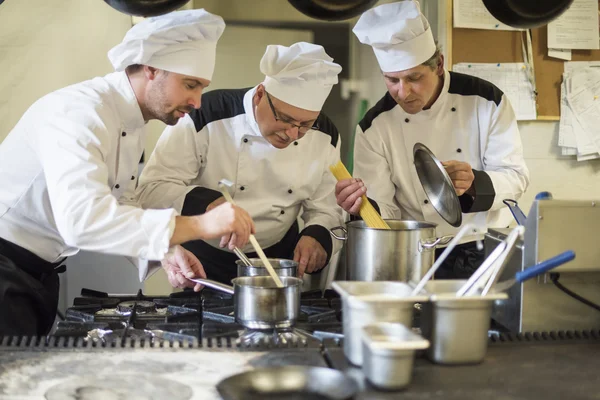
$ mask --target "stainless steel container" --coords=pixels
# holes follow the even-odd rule
[[[424,288],[425,292],[431,294],[429,301],[422,304],[421,324],[422,335],[432,343],[427,352],[428,358],[438,364],[474,364],[482,362],[487,352],[488,336],[488,331],[490,327],[492,307],[495,301],[508,299],[505,293],[491,292],[484,296],[470,296],[456,297],[456,291],[468,281],[464,280],[440,280],[427,283]]]
[[[402,324],[396,323],[378,323],[364,326],[362,339],[363,345],[363,372],[370,383],[379,388],[387,390],[397,390],[405,388],[411,382],[415,352],[429,347],[429,342]]]
[[[346,255],[346,272],[345,279],[355,281],[419,281],[424,274],[430,269],[433,264],[436,246],[446,244],[451,240],[452,236],[437,238],[435,234],[436,224],[427,222],[395,220],[386,220],[391,230],[369,228],[364,221],[352,221],[347,223],[345,227],[336,227],[331,229],[332,235],[337,239],[346,241],[345,251]],[[336,233],[342,231],[343,235]]]
[[[249,258],[251,266],[247,266],[240,260],[236,260],[237,270],[237,277],[248,276],[269,276],[269,274],[265,267],[263,262],[258,258]],[[298,263],[292,260],[275,258],[268,258],[269,261],[273,267],[277,275],[281,277],[286,276],[297,277]]]
[[[285,328],[294,325],[300,313],[300,299],[302,280],[294,277],[282,277],[283,288],[277,287],[273,279],[269,276],[256,276],[254,277],[239,277],[232,280],[234,288],[234,310],[236,321],[248,328],[257,329]]]
[[[426,295],[411,295],[412,288],[404,282],[384,282],[333,281],[332,287],[341,295],[342,303],[342,316],[344,340],[343,348],[346,358],[353,364],[358,366],[362,365],[362,352],[361,329],[366,325],[378,322],[397,322],[411,327],[414,307],[414,303],[428,300]]]
[[[280,277],[284,287],[278,287],[270,276],[246,276],[232,279],[233,286],[206,279],[190,279],[193,281],[226,293],[233,295],[235,321],[250,329],[263,329],[286,328],[294,325],[300,313],[300,299],[302,279],[293,277]]]

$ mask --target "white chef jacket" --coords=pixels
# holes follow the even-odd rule
[[[472,76],[445,71],[444,84],[440,95],[431,108],[412,115],[405,112],[388,93],[366,114],[356,130],[354,154],[354,175],[364,180],[368,197],[378,202],[383,218],[421,220],[437,223],[437,236],[456,233],[459,228],[454,228],[441,218],[428,200],[417,175],[412,151],[415,143],[420,142],[426,145],[440,161],[456,160],[469,163],[473,169],[484,172],[476,175],[475,188],[493,185],[492,195],[476,196],[472,209],[480,212],[463,213],[463,224],[470,223],[475,225],[480,232],[485,232],[488,227],[506,227],[512,219],[502,200],[507,199],[518,199],[525,191],[529,183],[529,173],[524,161],[521,141],[515,116],[508,99],[499,89],[487,81]],[[465,241],[474,240],[468,236]]]
[[[55,262],[66,256],[75,254],[80,249],[136,257],[149,260],[161,260],[167,252],[175,224],[176,210],[144,210],[136,206],[134,196],[139,161],[144,148],[145,121],[125,71],[100,77],[64,88],[42,97],[30,107],[0,146],[0,236],[34,253],[46,261]],[[139,271],[141,280],[146,274],[146,266]]]
[[[339,225],[343,222],[342,211],[336,204],[335,193],[336,180],[328,168],[340,159],[340,141],[337,133],[310,130],[305,136],[283,149],[277,149],[263,137],[255,120],[252,103],[256,87],[251,89],[216,91],[205,93],[196,123],[188,114],[175,126],[166,128],[141,175],[138,190],[139,202],[144,207],[172,207],[181,212],[186,195],[198,186],[217,191],[220,179],[227,179],[235,184],[229,191],[237,205],[246,210],[255,222],[257,240],[264,249],[279,242],[301,213],[305,226],[318,225],[329,228]],[[220,240],[211,240],[206,242],[217,248]],[[332,255],[341,246],[334,240]],[[253,251],[250,244],[242,250],[249,252]]]

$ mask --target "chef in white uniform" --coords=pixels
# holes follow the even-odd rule
[[[224,201],[218,189],[219,180],[226,179],[234,183],[230,191],[236,203],[250,213],[256,224],[256,238],[269,257],[292,258],[299,262],[299,273],[318,271],[326,265],[330,257],[337,249],[327,229],[342,223],[342,210],[337,206],[334,193],[335,180],[328,167],[340,159],[340,138],[333,123],[321,110],[342,68],[320,46],[302,42],[287,46],[269,45],[259,65],[266,80],[252,88],[210,91],[202,96],[202,108],[191,113],[173,127],[167,127],[141,176],[138,191],[143,207],[173,207],[184,215],[201,213]],[[196,241],[185,244],[202,262],[209,278],[228,283],[236,276],[236,256],[222,247],[226,239],[219,241]],[[249,257],[256,257],[250,245],[243,249]],[[297,219],[300,215],[305,226],[300,231]]]
[[[473,223],[481,233],[489,227],[507,227],[511,218],[501,201],[505,199],[519,199],[529,184],[529,174],[523,158],[522,145],[515,115],[506,95],[491,83],[475,77],[443,70],[444,58],[433,38],[429,24],[416,1],[403,1],[375,7],[362,15],[353,30],[359,41],[372,47],[380,67],[388,92],[366,114],[356,129],[354,156],[354,179],[339,182],[336,187],[337,202],[349,213],[356,215],[361,203],[360,195],[365,194],[375,203],[384,218],[396,219],[421,220],[437,223],[437,236],[452,234],[458,230],[442,219],[429,202],[418,178],[413,162],[412,150],[415,143],[422,142],[441,160],[453,182],[462,207],[463,223]],[[441,277],[463,277],[468,275],[482,262],[483,254],[474,247],[474,237],[468,237],[466,243],[456,248],[441,272]]]
[[[186,114],[199,107],[202,90],[209,84],[213,73],[217,41],[226,26],[222,19],[203,10],[177,12],[146,20],[130,29],[122,42],[108,53],[116,72],[58,90],[41,98],[30,107],[0,146],[0,294],[0,334],[46,335],[55,319],[59,290],[58,268],[66,257],[77,253],[79,249],[128,256],[139,260],[141,280],[162,264],[172,284],[179,287],[198,287],[186,278],[205,275],[201,265],[195,256],[177,245],[189,240],[215,238],[231,232],[237,233],[231,244],[244,245],[254,227],[251,218],[241,208],[224,205],[202,216],[180,217],[174,209],[144,210],[135,205],[134,196],[138,166],[144,147],[146,122],[154,118],[173,125]]]

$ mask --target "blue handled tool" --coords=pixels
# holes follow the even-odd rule
[[[515,274],[515,278],[500,282],[493,286],[493,290],[497,292],[505,291],[518,282],[522,282],[541,274],[572,260],[575,258],[575,251],[569,250],[549,259],[527,268],[522,271]]]
[[[518,225],[525,225],[526,221],[526,216],[523,212],[518,205],[517,201],[510,199],[506,199],[502,201],[510,210]],[[553,197],[551,193],[547,191],[537,193],[534,200],[551,200]]]

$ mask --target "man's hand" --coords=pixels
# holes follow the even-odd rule
[[[229,249],[233,249],[236,246],[241,248],[247,244],[250,234],[255,234],[255,225],[248,213],[243,209],[228,202],[225,202],[216,206],[209,211],[199,216],[199,228],[202,232],[202,239],[214,239],[225,236],[228,240]]]
[[[206,278],[206,275],[202,265],[195,255],[178,245],[177,246],[171,247],[162,262],[162,266],[166,273],[169,281],[172,286],[178,288],[193,287],[195,292],[198,292],[203,286],[191,281],[187,278]]]
[[[325,250],[317,240],[309,236],[302,236],[298,242],[294,251],[294,256],[293,260],[299,263],[298,270],[298,275],[301,279],[305,272],[310,273],[315,272],[323,268],[327,258],[327,254]]]
[[[206,212],[210,211],[214,208],[226,202],[226,199],[222,196],[221,196],[209,204],[206,209]]]
[[[454,160],[442,162],[442,163],[451,179],[456,191],[457,195],[461,196],[471,188],[474,180],[474,174],[470,165],[470,164]]]
[[[361,195],[366,195],[366,188],[361,179],[351,178],[353,179],[344,179],[336,182],[335,193],[337,204],[350,214],[354,215],[358,215],[362,201]]]

